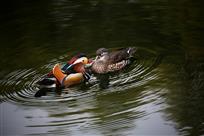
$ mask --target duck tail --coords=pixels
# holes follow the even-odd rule
[[[128,49],[127,47],[127,52],[129,56],[129,57],[133,57],[133,56],[137,50],[137,48],[133,47],[129,47]]]

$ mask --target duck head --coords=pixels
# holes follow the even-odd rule
[[[96,52],[96,57],[94,61],[88,65],[86,65],[86,68],[90,68],[90,70],[94,73],[104,73],[105,71],[105,74],[107,70],[106,70],[108,65],[109,53],[108,49],[104,48],[99,48]]]
[[[99,63],[106,61],[108,57],[108,52],[109,54],[108,49],[104,48],[100,48],[96,51],[96,55],[95,59],[90,61],[89,59],[88,65],[87,63],[85,66],[87,69],[90,68],[96,63],[101,62]]]
[[[97,60],[103,58],[103,57],[108,55],[109,51],[108,53],[108,49],[104,48],[100,48],[96,51],[96,55],[97,55],[95,60]]]
[[[70,70],[71,72],[72,68],[75,72],[82,73],[85,71],[83,65],[84,67],[84,65],[89,63],[89,59],[86,57],[81,57],[77,59],[73,62],[73,63],[69,65],[65,65],[62,69],[65,73]],[[46,75],[41,79],[37,82],[37,84],[39,87],[40,88],[57,88],[59,85],[56,79],[52,73],[54,72],[52,71],[47,75]]]
[[[79,58],[71,65],[75,65],[80,63],[84,64],[88,64],[89,61],[87,57],[82,57],[80,58]]]

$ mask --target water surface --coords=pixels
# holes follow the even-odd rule
[[[0,29],[0,61],[1,65],[0,70],[0,135],[118,135],[204,135],[204,87],[203,83],[204,77],[203,34],[204,30],[203,23],[203,1],[182,0],[178,1],[158,0],[153,1],[149,0],[126,0],[128,1],[116,0],[103,1],[95,0],[83,1],[61,0],[43,1],[39,2],[35,1],[24,1],[20,1],[11,3],[5,2],[1,4]],[[89,87],[81,85],[61,90],[57,92],[53,91],[48,92],[46,96],[35,98],[34,95],[39,89],[35,84],[42,76],[49,72],[56,63],[64,64],[70,58],[77,53],[82,52],[86,53],[89,57],[94,57],[95,51],[102,46],[111,49],[130,46],[139,48],[135,55],[136,61],[128,68],[110,77],[110,86],[106,89],[100,89],[97,79],[94,77],[90,80],[95,83]]]

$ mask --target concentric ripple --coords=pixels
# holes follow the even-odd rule
[[[1,100],[22,107],[29,108],[30,110],[24,112],[26,120],[29,122],[24,126],[29,129],[30,128],[39,130],[33,134],[44,134],[46,129],[46,134],[68,134],[71,128],[73,130],[83,129],[83,131],[89,131],[89,134],[100,135],[99,132],[102,131],[109,133],[107,129],[120,129],[127,126],[134,127],[134,123],[131,121],[137,118],[141,118],[149,114],[148,111],[153,103],[149,103],[155,100],[155,105],[159,105],[163,101],[160,96],[163,91],[143,89],[146,86],[151,82],[157,79],[159,75],[157,68],[163,57],[146,51],[146,53],[149,53],[149,57],[143,58],[139,56],[136,56],[136,60],[128,67],[120,72],[108,75],[108,79],[109,83],[107,89],[101,89],[99,78],[94,76],[90,80],[88,85],[80,85],[60,90],[51,90],[44,96],[38,98],[34,97],[35,94],[39,89],[36,84],[45,74],[49,72],[56,63],[62,64],[70,57],[65,55],[53,60],[38,68],[16,70],[7,75],[0,83],[2,90],[1,95]],[[150,113],[160,110],[159,106],[149,111]],[[80,131],[76,133],[78,135],[83,132]],[[30,122],[34,119],[34,122]],[[44,131],[39,131],[41,129]]]
[[[102,91],[98,91],[100,90],[99,86],[99,82],[97,78],[93,76],[90,81],[92,85],[88,87],[83,87],[79,86],[68,88],[60,91],[60,95],[54,91],[51,91],[46,97],[35,99],[34,95],[39,89],[35,83],[40,80],[43,76],[45,74],[51,70],[53,66],[57,63],[63,64],[63,60],[66,63],[67,55],[61,56],[57,59],[52,60],[47,64],[37,69],[21,69],[14,71],[7,75],[4,79],[0,81],[1,89],[2,87],[1,94],[1,100],[5,101],[9,101],[14,103],[18,103],[26,105],[37,105],[42,102],[54,102],[58,101],[58,102],[62,101],[62,102],[89,96],[97,94],[104,94],[113,92],[126,90],[130,88],[138,87],[146,84],[153,79],[157,78],[158,74],[155,71],[159,61],[161,60],[161,56],[156,56],[156,55],[148,60],[136,60],[128,69],[109,76],[109,83],[108,88]]]

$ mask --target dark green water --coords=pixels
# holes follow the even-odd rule
[[[204,135],[204,37],[204,23],[203,8],[204,2],[200,0],[195,1],[191,0],[103,0],[89,0],[85,1],[79,0],[74,1],[70,0],[61,0],[27,1],[22,0],[11,3],[1,3],[0,7],[0,61],[1,65],[0,70],[0,135],[101,135],[121,136],[126,135]],[[103,90],[99,89],[98,82],[88,88],[78,86],[62,90],[62,93],[49,92],[46,97],[35,98],[34,95],[38,89],[35,83],[45,74],[51,70],[55,63],[59,63],[63,64],[73,55],[79,52],[85,52],[88,56],[93,57],[96,49],[103,47],[109,48],[130,47],[128,46],[137,47],[138,50],[135,56],[137,60],[130,68],[110,78],[110,85],[108,89]],[[92,80],[96,80],[93,76]]]

